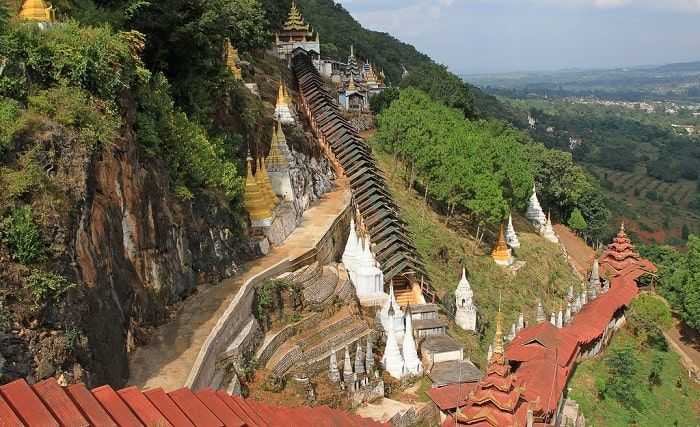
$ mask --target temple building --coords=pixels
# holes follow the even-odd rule
[[[537,197],[535,185],[533,183],[533,188],[531,197],[528,204],[525,215],[534,225],[537,230],[541,232],[542,228],[546,225],[547,219],[541,207]]]
[[[477,317],[477,311],[473,301],[473,292],[467,279],[465,269],[463,268],[461,279],[455,292],[456,308],[455,323],[463,329],[469,331],[476,331]]]
[[[225,59],[226,65],[233,77],[236,81],[242,80],[242,70],[239,65],[241,61],[237,49],[235,49],[229,38],[226,38],[225,45]]]
[[[381,77],[376,74],[371,63],[366,62],[360,67],[354,52],[354,47],[352,46],[344,71],[337,71],[332,75],[332,79],[337,85],[338,102],[344,110],[356,112],[365,112],[369,111],[369,101],[372,96],[381,92],[386,88]]]
[[[277,121],[283,124],[294,124],[295,122],[290,106],[291,101],[287,92],[284,83],[280,83],[278,90],[278,96],[276,102],[274,117]]]
[[[635,248],[626,234],[623,222],[616,237],[613,239],[613,243],[609,244],[599,259],[600,269],[600,274],[604,279],[608,280],[615,277],[624,277],[632,280],[636,280],[641,276],[648,273],[653,274],[657,273],[657,268],[649,261],[641,257],[635,250]]]
[[[442,425],[447,426],[465,425],[504,426],[522,426],[524,421],[528,416],[532,418],[530,406],[524,397],[525,390],[518,382],[516,375],[511,372],[511,366],[506,358],[503,343],[503,333],[502,324],[503,316],[499,310],[496,319],[496,328],[495,343],[484,378],[478,384],[475,389],[468,394],[465,404],[459,407],[457,411],[447,416]]]
[[[513,215],[509,214],[508,226],[507,226],[505,238],[506,238],[506,243],[512,248],[520,248],[520,243],[516,233],[514,229],[512,220],[512,216]]]
[[[295,49],[299,48],[303,49],[310,54],[317,69],[321,72],[321,67],[320,56],[321,52],[320,45],[320,37],[317,32],[314,36],[314,31],[310,28],[309,24],[305,23],[294,1],[293,1],[287,18],[281,30],[275,33],[275,52],[278,58],[289,61],[292,57],[292,53]]]
[[[512,255],[512,251],[506,243],[502,226],[501,226],[497,243],[493,250],[491,255],[493,259],[498,265],[505,266],[509,266],[513,264],[514,260]]]
[[[559,240],[556,234],[553,229],[551,219],[551,211],[548,215],[547,220],[544,227],[542,229],[542,234],[545,239],[553,243],[559,243]]]
[[[51,23],[55,21],[55,14],[52,6],[48,5],[44,0],[24,0],[18,15],[21,20],[36,21],[43,30]]]
[[[275,194],[287,201],[293,201],[294,196],[291,183],[290,168],[289,163],[281,148],[283,144],[286,148],[286,141],[279,139],[277,130],[273,125],[273,130],[270,145],[270,150],[266,162],[269,179]]]

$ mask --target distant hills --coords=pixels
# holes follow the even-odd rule
[[[468,75],[461,76],[468,82],[484,89],[490,93],[514,97],[531,96],[565,97],[570,96],[594,96],[601,99],[632,101],[654,100],[661,101],[700,102],[700,61],[669,64],[658,66],[642,66],[623,68],[588,70],[567,70],[548,72],[542,71]]]

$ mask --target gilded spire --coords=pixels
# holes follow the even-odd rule
[[[24,0],[21,8],[19,12],[19,18],[26,20],[30,20],[44,22],[53,22],[55,19],[54,12],[52,6],[47,5],[45,1],[41,0]]]
[[[226,38],[225,55],[226,64],[233,76],[235,80],[242,80],[242,69],[236,64],[240,60],[237,49],[235,49],[231,42],[229,38]]]
[[[295,2],[293,0],[288,17],[284,25],[284,30],[289,31],[309,31],[309,25],[304,23],[303,19],[297,7]]]
[[[282,124],[279,120],[277,123],[277,133],[276,131],[277,141],[278,143],[283,141],[286,142],[286,134],[285,136],[282,126]]]
[[[255,176],[258,180],[264,198],[267,205],[272,212],[277,205],[279,200],[272,187],[267,172],[264,160],[262,156],[258,159],[259,161],[257,171]]]
[[[288,167],[288,163],[286,159],[280,149],[279,146],[278,134],[275,126],[273,124],[273,129],[268,158],[266,159],[266,163],[271,166],[280,167]]]
[[[503,316],[500,309],[500,302],[499,304],[499,308],[498,312],[496,316],[496,331],[494,341],[495,341],[494,354],[504,354],[503,341],[503,331],[502,326]]]
[[[272,219],[272,214],[265,200],[262,190],[252,172],[252,158],[249,154],[246,160],[246,178],[244,198],[244,206],[253,221],[263,221]]]
[[[288,105],[287,102],[285,95],[285,90],[284,85],[281,81],[279,84],[277,101],[276,102],[278,107],[284,105]]]
[[[352,75],[351,74],[348,87],[348,91],[351,92],[352,92],[356,91],[356,87],[354,79]]]
[[[350,49],[350,57],[354,57],[354,45],[351,44]]]
[[[291,105],[291,98],[288,92],[287,87],[285,83],[282,83],[283,87],[283,92],[285,100],[288,105]]]
[[[551,217],[551,210],[549,210],[548,213],[547,221],[547,225],[551,227],[552,226]]]

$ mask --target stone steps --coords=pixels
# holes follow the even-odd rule
[[[303,290],[304,299],[307,301],[318,302],[322,302],[328,299],[334,292],[337,286],[339,278],[338,274],[338,270],[336,266],[328,265],[323,267],[321,276],[313,282],[307,282],[307,286]]]

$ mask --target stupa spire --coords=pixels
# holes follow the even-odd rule
[[[558,243],[560,241],[559,240],[554,231],[553,228],[551,220],[551,211],[549,211],[548,215],[547,220],[543,229],[542,228],[542,233],[545,238],[546,239],[554,243]]]
[[[271,211],[276,207],[279,202],[278,198],[273,189],[270,182],[265,163],[264,159],[261,155],[258,160],[258,167],[255,175],[258,180],[266,201]]]
[[[405,325],[405,330],[403,340],[403,357],[406,371],[412,374],[419,374],[423,369],[420,359],[418,358],[415,341],[413,336],[412,319],[410,305],[406,308]]]
[[[329,361],[329,379],[334,382],[340,381],[340,373],[338,369],[336,351],[334,347],[332,347],[330,356]]]
[[[24,0],[18,15],[20,19],[42,22],[53,22],[55,18],[53,7],[48,5],[44,0]]]
[[[464,267],[462,270],[462,276],[455,292],[455,302],[456,306],[455,323],[464,330],[475,331],[477,318],[476,307],[473,302],[473,292],[466,277],[466,271]]]
[[[226,65],[229,69],[233,76],[235,80],[242,80],[242,72],[241,68],[237,64],[240,60],[237,49],[235,49],[230,39],[226,37],[225,44],[225,57]]]
[[[546,316],[541,300],[537,300],[537,309],[536,320],[538,323],[542,323],[546,320]]]
[[[514,259],[513,260],[511,249],[507,246],[504,235],[503,226],[501,225],[497,243],[492,252],[492,257],[494,261],[498,264],[502,266],[509,266],[513,263]]]
[[[494,354],[504,354],[503,339],[503,328],[502,326],[503,316],[500,309],[500,302],[499,305],[499,309],[496,316],[496,331],[494,339]]]
[[[532,194],[527,207],[525,215],[535,226],[540,231],[545,225],[547,220],[537,197],[535,184],[533,182]]]
[[[385,370],[393,377],[399,379],[404,376],[405,370],[405,366],[403,357],[399,348],[394,326],[394,311],[393,306],[389,308],[388,332],[384,354],[382,360]]]
[[[254,227],[267,226],[271,225],[272,213],[261,189],[255,177],[252,172],[252,165],[253,159],[249,155],[246,160],[246,180],[244,198],[244,207],[248,212]]]
[[[516,233],[513,226],[512,218],[512,214],[509,214],[508,224],[505,237],[508,245],[513,248],[520,248],[520,243]]]

